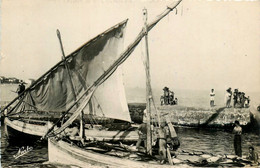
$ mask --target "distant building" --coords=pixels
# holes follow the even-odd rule
[[[12,77],[8,79],[9,83],[19,83],[19,79]]]
[[[7,78],[9,77],[0,76],[0,84],[17,84],[23,80],[18,79],[14,77]]]

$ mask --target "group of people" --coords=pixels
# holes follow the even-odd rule
[[[237,90],[239,89],[234,89],[234,91],[232,94],[232,90],[233,89],[229,88],[226,90],[225,99],[225,105],[227,108],[231,108],[231,104],[232,96],[233,94],[233,107],[236,108],[248,108],[249,106],[250,100],[249,96],[246,97],[244,92],[241,92]],[[214,89],[211,89],[210,96],[210,105],[211,107],[215,106],[214,104],[214,100],[215,94]]]
[[[231,107],[231,102],[232,96],[233,94],[233,107],[236,108],[248,108],[249,106],[250,100],[249,96],[247,97],[246,97],[244,92],[239,92],[238,89],[234,89],[234,91],[232,94],[231,88],[228,88],[226,91],[225,99],[226,101],[226,107],[229,108]]]
[[[178,99],[176,98],[174,98],[174,92],[170,90],[169,89],[168,87],[164,87],[163,89],[164,93],[160,98],[161,105],[177,105],[178,103]]]

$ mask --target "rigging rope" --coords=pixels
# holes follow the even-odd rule
[[[120,56],[104,73],[90,86],[86,90],[76,101],[77,102],[81,99],[88,93],[90,89],[95,89],[95,87],[97,87],[109,78],[114,72],[130,55],[134,50],[135,48],[146,34],[146,31],[147,30],[143,29],[141,31],[136,38],[128,47],[124,52],[120,54]],[[148,30],[147,31],[149,31],[163,18],[171,12],[168,8],[164,12],[159,15],[158,15],[156,19],[147,25]],[[52,128],[48,130],[47,134],[51,131],[52,131],[54,127],[57,123],[59,121],[77,104],[75,103],[73,103],[63,115],[56,123]],[[182,0],[179,0],[176,4],[176,1],[172,6],[171,8],[173,9],[177,7]]]
[[[149,82],[149,84],[148,88],[151,95],[151,98],[154,109],[155,109],[158,120],[158,126],[160,126],[160,115],[156,107],[155,100],[154,102],[154,97],[151,85],[151,80],[152,79],[148,78]],[[143,49],[142,50],[143,46],[143,44],[141,41],[141,59],[142,57],[144,67],[147,68],[146,63],[144,56]],[[156,124],[154,121],[153,124]]]

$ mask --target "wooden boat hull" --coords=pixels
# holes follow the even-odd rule
[[[128,130],[120,131],[115,131],[97,130],[90,130],[86,129],[85,131],[86,139],[87,140],[105,141],[137,141],[139,137],[137,131],[126,131]]]
[[[39,139],[43,136],[44,136],[48,129],[49,128],[51,127],[51,123],[46,121],[44,125],[31,124],[23,121],[13,120],[8,119],[10,118],[5,118],[4,122],[5,124],[5,131],[8,137],[11,138],[19,137],[22,138]],[[128,130],[122,131],[112,131],[102,130],[92,129],[94,130],[85,129],[86,140],[107,141],[137,141],[139,137],[137,131],[126,131]],[[43,120],[42,123],[44,123]]]
[[[16,138],[27,139],[40,139],[47,131],[50,126],[51,123],[48,124],[48,122],[40,122],[44,125],[40,125],[28,123],[23,121],[13,120],[12,120],[7,117],[4,120],[5,128],[5,132],[8,137],[8,138],[12,139]]]
[[[150,164],[146,162],[137,161],[121,158],[116,157],[98,153],[93,151],[87,150],[85,150],[75,145],[70,144],[62,140],[58,141],[53,138],[49,138],[48,141],[48,152],[49,162],[52,163],[57,164],[74,165],[82,167],[95,166],[99,166],[120,167],[150,167],[148,168],[155,167],[169,167],[169,165],[159,165],[154,163],[150,163]]]

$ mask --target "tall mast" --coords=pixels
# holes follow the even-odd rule
[[[60,32],[57,28],[56,34],[57,32],[57,36],[59,40],[62,53],[62,59],[64,63],[66,69],[69,76],[70,85],[72,90],[73,96],[73,97],[76,101],[76,94],[74,86],[71,78],[71,74],[67,64],[64,51],[62,42]]]
[[[77,99],[66,111],[53,126],[49,129],[44,137],[54,129],[55,125],[57,125],[60,120],[64,118],[69,112],[78,102],[80,100],[94,87],[99,85],[105,81],[104,79],[110,75],[127,59],[134,50],[135,48],[139,43],[145,35],[144,29],[142,29],[139,33],[135,40],[130,44],[128,46],[120,55],[118,59],[100,76],[99,77],[92,85],[88,86],[88,87]],[[148,24],[147,25],[147,31],[150,31],[151,29],[174,9],[177,7],[182,0],[179,0],[168,6],[167,7],[160,15],[158,15],[156,19]],[[20,97],[18,96],[3,109],[3,111],[6,109]],[[31,88],[27,88],[27,90],[29,89]]]
[[[145,38],[145,55],[146,61],[145,61],[146,79],[146,107],[147,129],[147,150],[146,148],[147,154],[152,155],[152,142],[151,125],[151,103],[150,98],[151,100],[150,83],[150,70],[149,57],[148,40],[148,35],[147,18],[148,18],[147,13],[147,9],[144,8],[143,11],[144,22]]]
[[[72,79],[70,70],[69,70],[66,60],[64,51],[62,42],[60,32],[57,28],[57,36],[59,40],[62,53],[62,59],[63,61],[68,74],[71,88],[73,95],[73,97],[76,103],[77,99],[76,94]],[[81,112],[80,129],[80,137],[83,138],[85,137],[84,127],[83,116],[83,111]],[[77,104],[76,105],[77,107]]]

